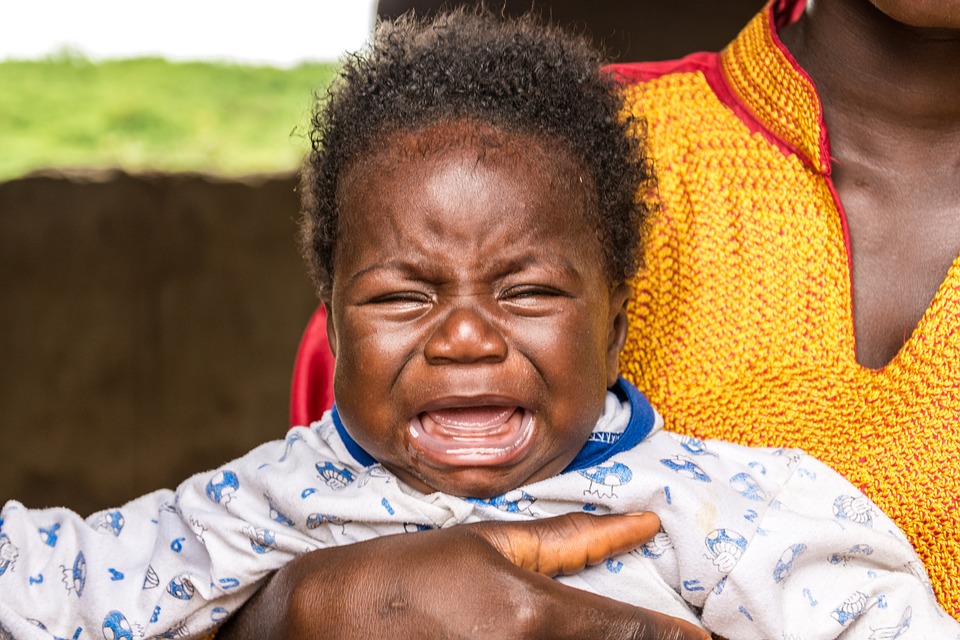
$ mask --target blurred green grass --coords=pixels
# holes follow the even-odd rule
[[[288,69],[202,62],[170,62],[158,57],[92,62],[77,54],[65,51],[40,61],[7,61],[0,63],[0,180],[7,180],[41,168],[120,168],[130,171],[198,171],[230,176],[295,169],[309,146],[306,132],[314,96],[334,78],[338,65],[310,63]]]

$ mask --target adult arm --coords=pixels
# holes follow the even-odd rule
[[[572,514],[538,521],[518,523],[479,523],[455,528],[384,537],[348,546],[314,551],[283,567],[218,634],[218,640],[242,638],[402,638],[539,639],[560,640],[586,637],[641,640],[705,640],[711,636],[688,623],[570,587],[552,580],[549,576],[572,573],[643,544],[657,532],[660,523],[653,514],[597,516]]]

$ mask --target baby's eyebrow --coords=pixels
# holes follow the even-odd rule
[[[581,280],[582,274],[573,263],[564,256],[544,251],[528,251],[511,255],[498,255],[488,256],[481,267],[484,278],[495,280],[504,279],[532,268],[538,267],[562,271],[565,276]],[[414,255],[409,257],[385,260],[368,265],[347,276],[346,281],[348,285],[376,272],[391,272],[397,276],[410,277],[429,283],[439,283],[457,276],[445,268],[437,269],[435,263],[425,256]]]
[[[347,279],[347,283],[352,283],[360,279],[369,274],[379,271],[390,271],[401,272],[406,274],[418,272],[416,265],[410,261],[402,260],[391,260],[384,262],[376,262],[349,275]]]
[[[491,257],[488,261],[489,269],[494,272],[499,272],[505,276],[511,274],[519,272],[531,267],[542,266],[554,267],[562,270],[573,276],[579,277],[580,273],[576,266],[564,256],[546,252],[526,252],[522,254],[508,257],[498,260],[499,255]]]

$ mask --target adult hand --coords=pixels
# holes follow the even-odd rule
[[[217,635],[218,640],[241,638],[284,638],[364,640],[371,638],[411,640],[415,638],[553,640],[592,638],[643,640],[709,640],[710,635],[686,622],[557,583],[550,576],[573,573],[643,544],[657,532],[660,522],[654,514],[593,516],[577,513],[536,521],[512,523],[484,523],[379,538],[360,543],[310,552],[279,571]]]

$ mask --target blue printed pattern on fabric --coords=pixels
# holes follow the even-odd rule
[[[604,513],[654,511],[661,517],[662,530],[644,546],[559,581],[701,623],[721,636],[741,638],[960,638],[960,625],[936,606],[924,569],[900,531],[862,494],[825,466],[794,450],[752,449],[662,432],[662,421],[637,390],[622,380],[608,395],[603,415],[582,451],[562,474],[488,499],[460,498],[438,493],[424,495],[404,485],[349,438],[335,411],[316,424],[291,430],[285,439],[265,444],[244,457],[184,482],[175,492],[161,491],[84,519],[62,509],[30,510],[10,501],[0,515],[0,638],[103,638],[184,637],[212,630],[242,604],[271,572],[312,549],[347,544],[387,534],[413,532],[484,520],[526,520],[573,512]]]

